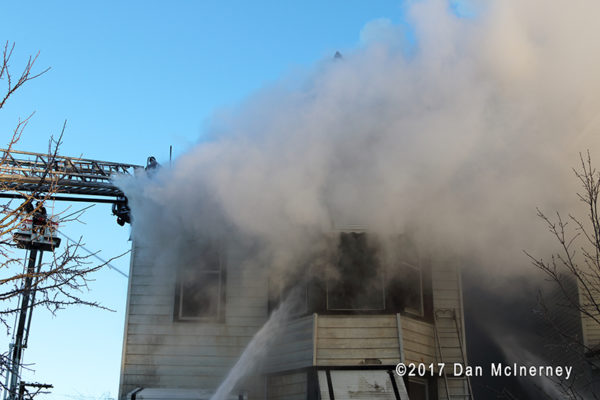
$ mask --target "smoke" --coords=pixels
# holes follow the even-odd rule
[[[519,376],[518,380],[524,381],[526,390],[529,392],[526,398],[569,399],[577,399],[586,400],[596,398],[594,391],[594,387],[588,375],[581,370],[577,371],[581,364],[573,366],[569,361],[573,361],[572,352],[569,351],[571,357],[565,357],[561,360],[553,360],[550,364],[546,353],[540,353],[536,354],[523,346],[523,341],[521,337],[517,337],[505,336],[498,344],[505,356],[505,365],[509,365],[513,364],[521,366],[559,366],[565,368],[570,368],[568,380],[565,373],[562,377],[554,376],[553,372],[544,372],[540,375],[523,377]],[[544,354],[544,357],[540,357],[539,354]],[[579,380],[583,382],[575,383]]]
[[[512,272],[510,259],[539,245],[541,224],[536,223],[535,206],[560,209],[576,198],[571,168],[577,165],[579,152],[598,147],[595,132],[598,125],[600,47],[593,17],[600,6],[592,1],[565,2],[519,1],[490,2],[476,18],[458,18],[443,0],[411,3],[406,12],[412,32],[408,41],[405,28],[382,19],[366,25],[361,35],[362,47],[345,52],[343,60],[323,60],[303,82],[283,79],[251,97],[237,108],[216,114],[204,140],[153,179],[120,182],[133,204],[134,236],[149,232],[144,225],[156,224],[158,210],[164,237],[183,230],[201,235],[212,234],[226,226],[262,240],[283,263],[303,251],[314,232],[327,232],[339,226],[358,225],[382,233],[399,232],[415,226],[430,241],[436,239],[463,253],[485,255],[486,260],[499,260],[500,270]]]
[[[547,361],[540,358],[527,349],[521,346],[521,340],[518,338],[507,337],[500,345],[508,361],[520,365],[533,366],[548,365]],[[542,376],[531,376],[521,379],[533,380],[537,390],[529,389],[533,391],[530,395],[532,397],[544,397],[554,399],[559,399],[568,397],[561,388],[559,379]]]
[[[598,149],[600,90],[600,28],[596,21],[600,3],[590,0],[563,1],[517,0],[492,1],[474,5],[472,16],[457,15],[458,6],[433,0],[404,3],[401,25],[382,18],[367,24],[361,33],[358,48],[343,51],[343,59],[323,59],[299,81],[294,77],[284,78],[253,95],[237,107],[216,113],[199,143],[154,176],[118,180],[132,206],[134,239],[148,250],[146,256],[157,265],[172,265],[171,258],[185,250],[177,244],[183,235],[188,239],[234,235],[250,239],[261,255],[252,259],[277,271],[282,283],[318,248],[322,235],[340,228],[357,225],[383,236],[410,231],[422,247],[446,248],[468,256],[494,276],[523,274],[530,269],[522,251],[541,252],[548,247],[544,226],[536,218],[536,206],[548,210],[571,210],[577,203],[577,184],[570,168],[578,166],[579,152]]]

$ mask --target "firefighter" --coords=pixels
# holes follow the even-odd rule
[[[157,162],[155,157],[154,156],[150,156],[147,160],[147,165],[145,168],[146,172],[147,171],[160,168],[160,164]]]
[[[40,234],[43,234],[47,219],[47,212],[41,201],[38,201],[36,204],[35,211],[33,215],[33,231]]]
[[[39,214],[43,220],[45,222],[47,218],[47,211],[45,207],[44,206],[42,201],[38,201],[36,204],[36,208],[38,209]]]
[[[118,201],[114,203],[112,209],[113,215],[117,216],[117,222],[121,227],[126,223],[131,223],[130,209],[128,205],[128,201],[127,197],[123,196],[119,196],[117,199]]]
[[[27,216],[34,212],[34,208],[31,200],[27,200],[23,203],[22,208],[22,210],[25,214]]]

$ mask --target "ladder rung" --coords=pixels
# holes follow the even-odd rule
[[[464,348],[461,338],[461,330],[459,327],[459,322],[462,318],[457,318],[456,310],[450,309],[439,309],[434,312],[434,328],[437,353],[442,362],[451,362],[448,360],[458,360],[462,365],[466,366]],[[458,399],[473,399],[473,394],[468,375],[448,375],[444,372],[442,376],[445,382],[447,400]],[[451,394],[452,390],[448,385],[448,381],[461,382],[466,383],[463,389],[468,393],[463,394]],[[456,343],[459,345],[442,345],[442,341]],[[459,355],[454,355],[458,349]],[[443,353],[452,353],[452,356]]]

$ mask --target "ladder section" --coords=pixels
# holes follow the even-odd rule
[[[111,181],[111,177],[118,174],[132,175],[134,171],[142,167],[137,165],[61,156],[55,156],[51,154],[36,153],[13,150],[0,149],[0,186],[4,192],[8,190],[22,192],[54,192],[106,196],[122,196],[123,194]]]
[[[440,399],[455,400],[473,400],[474,398],[469,378],[463,374],[461,375],[453,375],[454,369],[454,364],[460,364],[465,368],[467,364],[466,356],[458,318],[454,309],[436,309],[434,313],[434,328],[437,354],[441,363],[445,363],[444,373],[442,375],[442,387],[439,387]]]

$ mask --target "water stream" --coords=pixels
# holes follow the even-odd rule
[[[263,361],[267,354],[268,349],[272,345],[282,332],[286,322],[290,315],[294,302],[290,296],[284,301],[280,305],[271,315],[267,321],[251,340],[236,363],[230,371],[225,379],[211,398],[211,400],[226,400],[243,378],[252,373],[256,373],[256,367]]]

